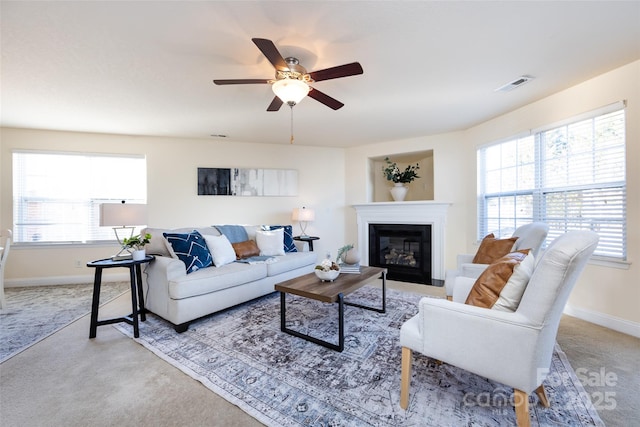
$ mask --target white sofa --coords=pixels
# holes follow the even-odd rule
[[[247,263],[233,262],[220,267],[210,266],[187,274],[185,265],[180,259],[173,257],[163,233],[187,233],[196,230],[204,236],[208,234],[217,236],[221,233],[214,227],[190,227],[170,230],[166,229],[148,228],[141,232],[152,234],[151,243],[146,246],[147,254],[154,255],[155,259],[146,266],[143,277],[143,290],[146,309],[172,323],[176,331],[180,333],[186,331],[190,322],[196,319],[273,292],[275,284],[312,272],[316,264],[316,253],[308,251],[307,242],[294,242],[298,251],[275,257],[276,261],[268,263]],[[249,238],[255,240],[256,231],[260,226],[244,226]]]

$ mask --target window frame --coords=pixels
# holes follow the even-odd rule
[[[80,152],[61,150],[34,150],[14,149],[12,153],[12,217],[13,239],[12,244],[19,247],[47,247],[72,246],[77,247],[98,246],[118,242],[111,227],[100,227],[99,222],[100,203],[118,203],[124,200],[131,203],[146,203],[147,197],[147,169],[146,158],[145,154],[129,153],[108,153]],[[47,189],[41,194],[23,194],[29,191],[25,180],[29,171],[18,171],[16,165],[18,161],[15,155],[63,156],[70,158],[74,157],[78,159],[104,161],[106,159],[117,161],[122,160],[143,161],[139,166],[142,170],[135,170],[135,178],[129,179],[131,172],[106,164],[101,171],[100,178],[119,176],[119,178],[110,180],[108,194],[102,194],[101,198],[90,189],[91,196],[87,198],[86,193],[78,197],[58,196]],[[31,221],[22,210],[27,209],[28,200],[41,200],[44,206],[56,203],[81,206],[86,210],[85,215],[80,215],[83,219],[82,230],[80,234],[67,230],[63,232],[71,234],[69,239],[29,240],[25,239],[28,234],[21,233],[19,228],[23,227]],[[112,193],[118,192],[118,188],[123,189],[122,195],[130,196],[135,193],[136,197],[113,197]],[[130,187],[133,180],[140,183],[141,187],[132,193]],[[54,220],[47,225],[61,225]],[[139,232],[142,227],[136,227],[135,232]],[[39,218],[48,218],[46,213]],[[88,179],[86,174],[79,178]],[[18,173],[26,174],[19,178]],[[113,186],[120,186],[114,191]],[[129,190],[124,191],[125,184]],[[90,218],[85,218],[87,212]],[[17,188],[22,185],[23,189]]]
[[[517,135],[477,147],[477,206],[478,212],[477,235],[478,241],[491,231],[490,199],[498,200],[510,197],[531,197],[531,216],[519,216],[515,209],[512,219],[500,213],[498,217],[498,229],[503,226],[501,222],[504,217],[512,230],[531,221],[549,222],[548,202],[550,194],[555,192],[569,194],[592,190],[604,191],[611,188],[617,189],[620,194],[618,199],[621,209],[619,217],[607,216],[603,217],[603,223],[617,223],[622,229],[617,233],[615,241],[619,248],[619,253],[608,255],[603,248],[592,256],[592,262],[609,266],[628,268],[627,225],[627,170],[626,103],[622,101],[613,104]],[[566,183],[552,187],[543,182],[545,168],[549,174],[550,163],[544,157],[543,134],[548,131],[552,131],[591,119],[595,123],[598,118],[616,112],[622,113],[622,160],[624,167],[621,180],[606,180],[584,184],[572,184]],[[516,147],[523,139],[533,143],[534,175],[535,183],[533,188],[515,188],[504,191],[487,192],[488,171],[495,170],[501,172],[510,166],[501,165],[496,169],[487,169],[487,151],[493,147],[502,150],[506,143],[514,143]],[[573,229],[587,229],[583,227],[573,227],[569,225],[562,228],[557,227],[552,229],[542,247],[543,250],[560,233]],[[602,153],[602,148],[592,147],[592,155]],[[572,217],[568,216],[565,209],[563,218],[567,223]],[[498,237],[507,237],[506,232]],[[569,158],[576,158],[575,154],[571,154]],[[593,134],[591,141],[596,142]],[[601,237],[600,248],[604,241]],[[500,162],[504,161],[502,156]]]

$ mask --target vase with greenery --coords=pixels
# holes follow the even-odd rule
[[[150,242],[152,235],[148,233],[142,235],[140,234],[123,239],[123,246],[131,250],[132,250],[132,258],[135,260],[139,260],[143,259],[146,255],[145,251],[144,246]]]
[[[417,172],[419,168],[419,164],[417,163],[414,165],[408,165],[402,172],[395,162],[391,162],[387,156],[385,159],[386,164],[387,164],[383,171],[387,180],[396,183],[400,183],[404,184],[409,183],[416,179],[416,178],[420,178]]]
[[[387,164],[383,171],[387,180],[393,182],[395,186],[390,189],[391,195],[395,201],[403,201],[408,190],[405,184],[409,183],[419,177],[417,171],[419,168],[419,164],[412,165],[408,165],[402,172],[395,162],[391,162],[387,156],[385,160]]]

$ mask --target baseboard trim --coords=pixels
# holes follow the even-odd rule
[[[639,338],[640,338],[640,323],[634,322],[609,315],[589,310],[574,307],[567,304],[563,313],[616,331]]]
[[[41,286],[56,285],[79,284],[87,283],[92,284],[94,281],[94,274],[89,275],[56,276],[14,279],[7,279],[5,282],[5,288],[16,287]],[[102,277],[102,283],[110,282],[129,281],[130,277],[128,273],[115,273],[111,274],[104,274]]]

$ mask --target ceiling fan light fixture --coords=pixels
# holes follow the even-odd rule
[[[275,81],[272,85],[272,89],[276,96],[286,103],[291,106],[295,105],[301,101],[309,92],[310,88],[304,81],[296,79],[286,78]]]

